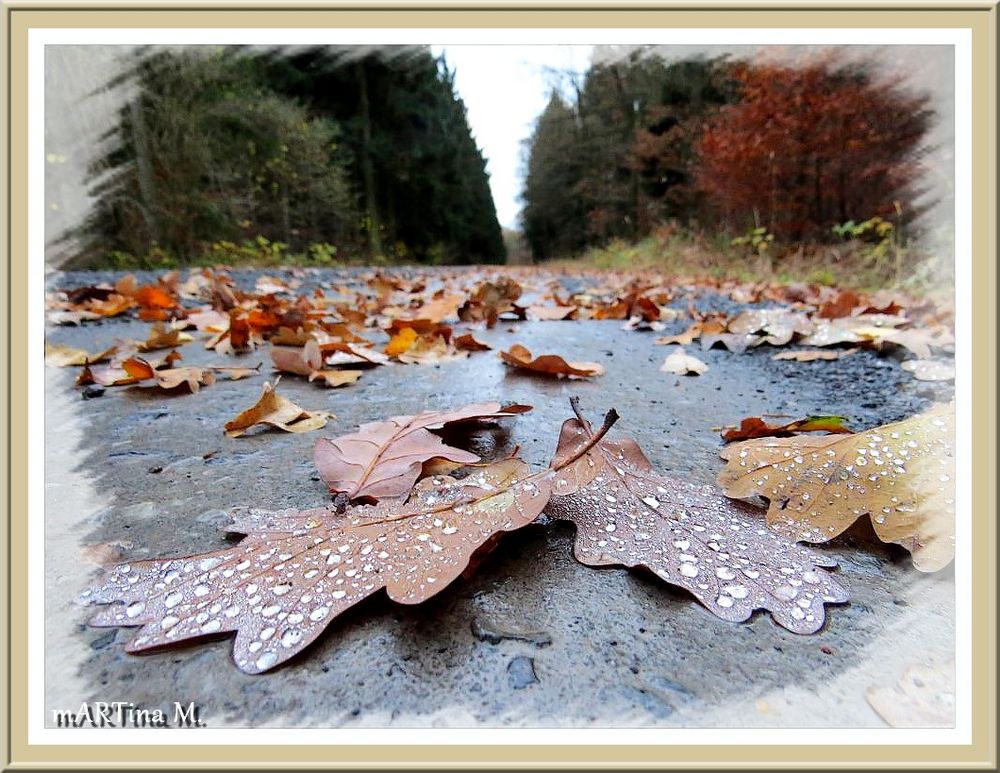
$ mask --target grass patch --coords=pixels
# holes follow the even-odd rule
[[[950,276],[942,276],[942,262],[907,245],[886,247],[855,240],[835,244],[783,245],[768,242],[764,248],[747,244],[734,244],[731,238],[723,234],[704,234],[679,228],[663,227],[655,234],[634,243],[615,241],[602,248],[591,248],[577,258],[551,261],[547,265],[570,269],[574,267],[622,271],[651,270],[675,276],[704,277],[745,282],[768,281],[785,284],[803,282],[863,290],[896,289],[923,295],[941,293],[942,287],[949,292],[953,282]]]

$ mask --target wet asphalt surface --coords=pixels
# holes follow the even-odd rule
[[[876,543],[863,525],[819,550],[835,557],[852,602],[828,608],[828,624],[814,636],[792,635],[761,612],[738,626],[717,619],[688,596],[650,576],[615,568],[596,570],[579,565],[572,556],[573,527],[557,522],[510,533],[470,580],[461,580],[416,608],[392,603],[381,592],[335,620],[315,643],[285,666],[260,677],[240,673],[231,662],[229,637],[210,639],[149,655],[131,656],[122,649],[134,630],[89,628],[87,607],[47,610],[47,634],[66,627],[62,640],[79,662],[72,685],[48,690],[48,709],[78,706],[82,700],[125,700],[150,709],[195,700],[209,726],[428,726],[693,726],[730,723],[732,705],[757,705],[759,713],[746,724],[771,723],[761,703],[777,689],[818,694],[869,656],[884,633],[914,619],[936,631],[942,653],[953,649],[954,607],[937,604],[914,612],[913,591],[924,581],[902,549]],[[79,473],[89,477],[102,505],[82,515],[72,536],[47,528],[46,540],[76,540],[82,546],[121,541],[121,561],[212,551],[233,540],[222,532],[232,507],[303,508],[323,505],[329,498],[312,464],[315,438],[346,434],[363,422],[486,400],[531,404],[534,411],[469,437],[467,448],[490,458],[518,447],[531,465],[547,465],[573,394],[593,418],[614,407],[622,417],[615,430],[635,437],[657,469],[697,483],[712,483],[722,466],[718,428],[761,413],[843,415],[856,431],[904,418],[951,397],[951,385],[920,383],[898,365],[905,355],[862,351],[840,360],[805,363],[771,360],[776,350],[765,345],[742,354],[686,347],[710,367],[701,377],[678,377],[658,371],[667,349],[651,342],[659,335],[683,332],[691,321],[681,318],[661,333],[622,330],[617,321],[507,322],[475,335],[498,350],[519,342],[535,352],[600,362],[608,373],[587,381],[559,381],[510,372],[492,351],[435,366],[393,364],[367,371],[355,386],[333,390],[285,375],[279,391],[305,409],[331,410],[338,417],[317,433],[289,434],[272,431],[234,439],[224,435],[221,425],[257,400],[263,381],[272,379],[268,348],[225,360],[196,341],[181,348],[185,364],[264,364],[260,375],[239,381],[220,380],[193,396],[139,387],[108,388],[100,398],[80,399],[75,368],[46,368],[49,388],[69,395],[84,441],[75,454]],[[99,351],[121,338],[145,339],[149,325],[134,320],[47,328],[47,340]],[[857,726],[882,724],[859,697],[866,685],[848,683],[843,711],[790,712],[773,723],[824,727],[831,717],[856,717]],[[83,561],[46,569],[76,594],[99,576],[95,564]],[[71,288],[113,279],[113,273],[80,272],[50,275],[48,287]],[[699,309],[730,311],[746,307],[709,292],[692,298]],[[63,426],[47,419],[46,442],[59,444]],[[886,668],[888,683],[914,658],[898,651],[899,669]],[[310,274],[308,283],[339,281],[332,272]],[[236,271],[233,277],[252,288],[255,273]]]

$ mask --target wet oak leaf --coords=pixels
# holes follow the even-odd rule
[[[575,523],[577,531],[573,554],[583,565],[644,567],[667,582],[685,589],[716,616],[733,623],[747,620],[756,609],[767,609],[780,625],[798,634],[814,633],[824,625],[825,604],[847,602],[849,593],[823,567],[835,566],[835,562],[767,530],[760,508],[731,500],[713,487],[696,485],[656,473],[634,439],[604,439],[583,456],[557,473],[547,515]],[[564,422],[553,464],[573,454],[591,435],[588,424],[576,418]]]
[[[915,417],[851,435],[822,437],[808,436],[743,441],[720,451],[727,464],[718,479],[728,496],[740,499],[763,497],[768,499],[767,522],[775,530],[795,540],[819,543],[834,539],[861,517],[868,516],[880,541],[898,543],[910,551],[916,569],[931,572],[947,566],[954,558],[955,484],[954,436],[954,404],[935,407]]]
[[[267,425],[288,432],[297,433],[316,430],[324,427],[329,419],[335,417],[332,413],[321,411],[308,412],[286,398],[277,394],[275,387],[265,382],[261,396],[257,403],[237,416],[225,425],[225,432],[230,437],[242,437],[253,427],[259,424]]]
[[[605,369],[600,364],[589,362],[568,362],[558,355],[548,354],[533,358],[530,350],[519,344],[513,344],[508,351],[499,351],[499,357],[504,363],[512,367],[531,371],[554,377],[585,378],[605,374]]]
[[[314,446],[314,463],[332,495],[345,495],[350,500],[405,496],[420,476],[423,463],[438,458],[461,464],[477,463],[480,456],[445,444],[440,437],[431,431],[460,422],[506,418],[531,409],[527,406],[503,406],[494,402],[467,405],[451,411],[426,411],[416,415],[393,417],[387,420],[362,424],[357,432],[335,438],[320,438]]]
[[[134,653],[208,635],[237,632],[232,653],[238,668],[255,675],[276,667],[307,647],[338,615],[384,587],[390,600],[415,605],[436,595],[461,575],[480,548],[501,532],[512,531],[534,521],[549,500],[551,473],[529,475],[527,465],[519,459],[508,459],[479,469],[464,479],[439,478],[423,480],[405,503],[397,499],[349,510],[342,516],[329,509],[267,513],[251,511],[237,521],[231,530],[248,534],[239,544],[208,553],[172,559],[146,560],[117,566],[81,598],[88,602],[106,605],[89,622],[95,626],[142,626],[125,650]]]

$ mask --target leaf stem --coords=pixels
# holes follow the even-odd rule
[[[570,401],[572,408],[589,436],[588,440],[569,457],[553,465],[551,469],[555,471],[561,470],[576,461],[598,444],[620,417],[613,408],[607,412],[601,427],[595,434],[592,429],[591,424],[584,419],[579,411],[578,398],[573,397]]]

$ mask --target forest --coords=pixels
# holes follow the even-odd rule
[[[106,140],[106,150],[91,168],[95,209],[81,228],[83,250],[75,264],[160,267],[201,262],[332,264],[344,259],[455,264],[502,262],[504,251],[482,156],[471,136],[462,101],[455,94],[452,71],[425,48],[383,48],[376,50],[328,47],[263,51],[233,46],[210,49],[161,49],[136,54],[133,65],[113,85],[136,88]]]
[[[896,280],[907,264],[909,238],[922,207],[921,162],[934,116],[928,98],[876,73],[872,65],[831,55],[800,62],[695,57],[669,62],[642,47],[618,59],[596,56],[585,74],[568,74],[569,88],[555,88],[524,147],[521,230],[501,234],[482,151],[477,146],[449,65],[426,47],[262,49],[229,47],[141,52],[118,82],[135,88],[91,170],[96,206],[80,230],[82,249],[73,265],[159,268],[190,264],[469,264],[574,258],[593,250],[652,241],[652,250],[664,250],[664,234],[684,233],[723,257],[765,259],[809,245],[845,243]]]

